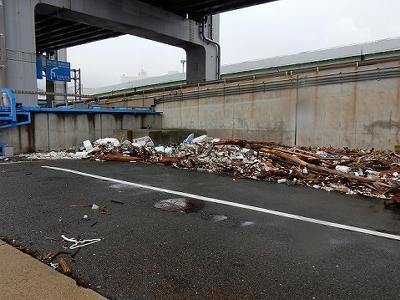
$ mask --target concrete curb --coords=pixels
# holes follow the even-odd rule
[[[54,270],[46,265],[0,240],[0,299],[39,299],[44,300],[49,299],[85,299],[89,300],[96,299],[107,299],[91,290],[77,286],[76,282],[72,279]]]

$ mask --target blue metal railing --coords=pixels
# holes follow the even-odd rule
[[[17,111],[17,105],[15,97],[11,89],[7,88],[0,88],[0,94],[2,98],[0,99],[3,105],[0,108],[0,129],[18,126],[26,125],[31,123],[31,116],[30,112],[24,111]],[[18,121],[20,116],[24,116],[23,121]]]
[[[11,89],[7,88],[0,88],[0,129],[18,126],[27,125],[31,123],[31,113],[57,113],[66,114],[70,113],[75,114],[108,113],[115,114],[130,114],[161,115],[161,112],[157,112],[150,108],[146,107],[141,108],[115,107],[110,108],[97,106],[83,108],[68,106],[50,108],[35,106],[18,106],[14,95]]]

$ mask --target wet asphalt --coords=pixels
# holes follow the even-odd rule
[[[63,160],[0,165],[0,238],[24,247],[28,251],[38,256],[44,256],[51,251],[56,252],[62,249],[61,234],[82,239],[101,238],[101,242],[82,248],[73,259],[68,255],[64,255],[73,270],[72,276],[110,299],[377,299],[393,299],[400,297],[400,242],[229,206],[189,199],[192,208],[184,212],[164,211],[153,206],[160,201],[180,197],[42,168],[42,165],[56,166],[108,177],[206,196],[378,231],[400,234],[400,211],[384,209],[382,201],[307,188],[240,179],[212,174],[137,163],[128,163]],[[105,214],[84,205],[99,205]]]

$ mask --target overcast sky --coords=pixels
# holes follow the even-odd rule
[[[227,64],[244,61],[296,53],[300,52],[394,37],[400,37],[400,0],[280,0],[275,2],[221,14],[220,40],[222,48],[222,64]],[[98,87],[118,83],[122,74],[135,75],[143,68],[151,76],[163,75],[172,70],[181,70],[180,60],[185,58],[185,52],[181,49],[131,36],[124,36],[75,47],[68,50],[68,59],[74,68],[81,68],[84,87]]]

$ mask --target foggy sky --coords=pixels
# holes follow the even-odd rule
[[[222,48],[222,64],[226,64],[289,54],[393,37],[400,37],[400,19],[398,15],[400,8],[400,0],[280,0],[280,1],[225,13],[221,15],[221,23],[220,40]],[[150,76],[164,75],[171,70],[177,71],[182,69],[180,60],[185,58],[185,53],[182,49],[131,36],[126,36],[105,40],[68,49],[68,58],[73,68],[82,68],[83,87],[98,87],[118,83],[122,74],[135,75],[143,68]]]

